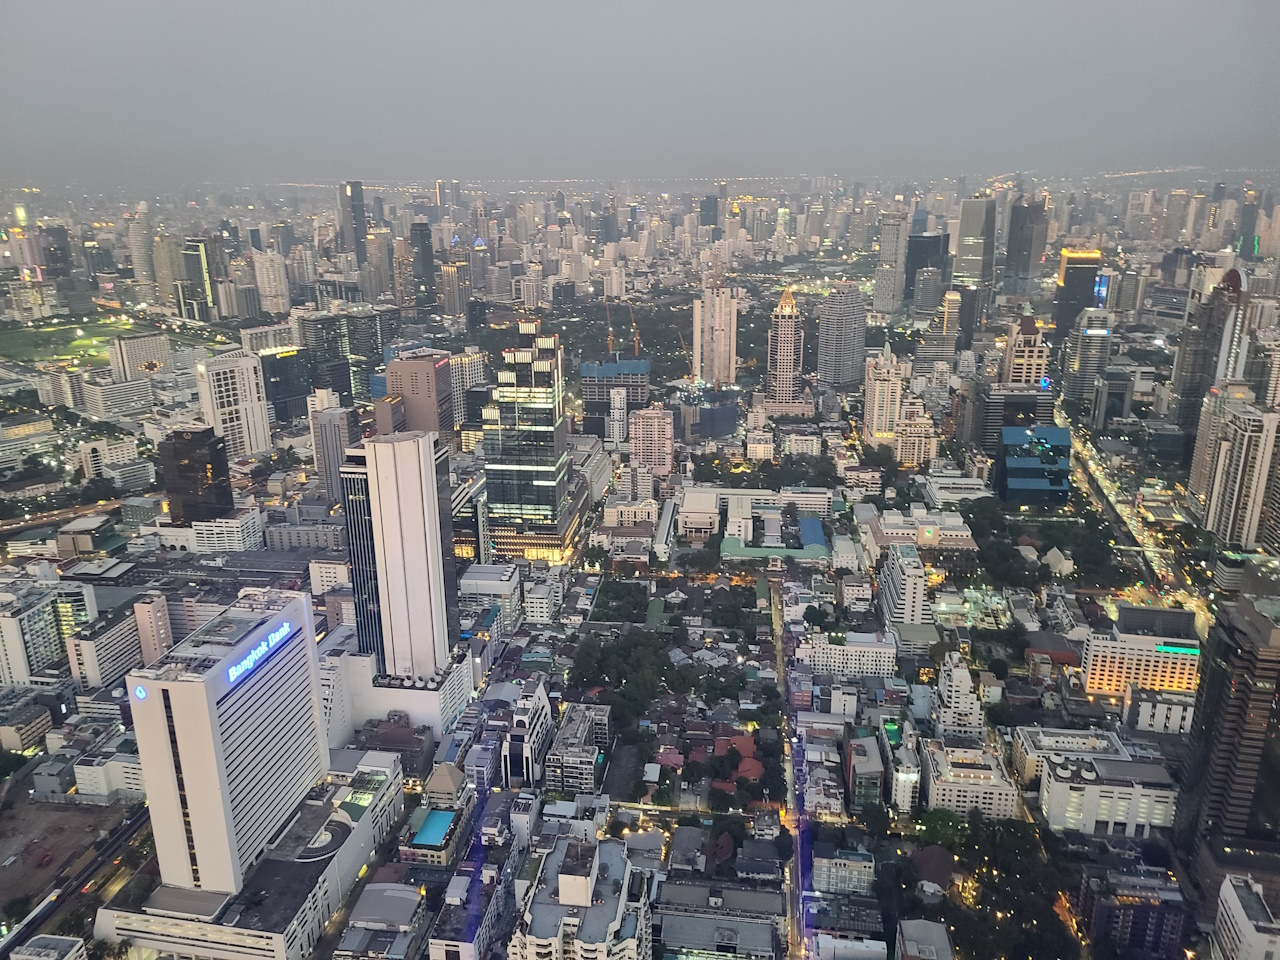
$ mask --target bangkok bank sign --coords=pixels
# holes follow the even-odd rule
[[[228,679],[231,684],[235,684],[241,678],[251,672],[266,655],[280,642],[289,636],[291,629],[291,624],[286,620],[258,644],[247,652],[241,660],[231,666],[228,670]]]

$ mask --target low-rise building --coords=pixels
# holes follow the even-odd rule
[[[420,888],[412,885],[374,882],[364,888],[351,908],[346,928],[333,953],[334,960],[413,960],[419,955],[429,916],[425,897]]]
[[[814,843],[812,857],[812,882],[814,890],[821,893],[842,894],[865,894],[871,892],[875,874],[875,862],[872,855],[864,851],[837,850],[832,844],[820,841]]]
[[[1196,696],[1193,692],[1142,689],[1132,682],[1126,690],[1122,716],[1124,726],[1133,730],[1162,734],[1187,735],[1191,732]]]
[[[1219,891],[1217,911],[1211,936],[1212,960],[1265,960],[1269,957],[1280,956],[1280,925],[1274,917],[1264,898],[1264,887],[1249,876],[1229,874],[1224,879]]]
[[[1178,787],[1163,764],[1129,759],[1089,759],[1078,762],[1049,763],[1044,766],[1040,795],[1041,808],[1049,827],[1056,832],[1071,830],[1091,834],[1148,837],[1153,830],[1172,826],[1177,804]]]
[[[514,564],[473,564],[458,578],[459,604],[466,606],[477,604],[496,604],[499,610],[498,633],[503,636],[508,636],[518,628],[523,614],[520,568]]]
[[[1129,872],[1109,870],[1104,873],[1083,876],[1079,898],[1078,917],[1092,944],[1109,944],[1117,953],[1172,960],[1184,957],[1184,936],[1191,919],[1178,884],[1172,875],[1164,871]]]
[[[922,774],[921,783],[921,801],[927,809],[946,809],[966,818],[972,809],[977,809],[990,819],[1007,819],[1015,816],[1018,792],[998,757],[985,751],[978,743],[946,744],[939,740],[921,740],[920,745]]]
[[[869,633],[847,632],[843,634],[831,634],[821,631],[814,631],[806,636],[796,647],[795,658],[811,666],[814,673],[827,673],[837,680],[844,680],[867,676],[889,677],[895,675],[897,649],[892,637],[885,633]]]
[[[562,836],[537,865],[536,881],[529,884],[520,908],[521,913],[506,950],[509,960],[574,960],[588,956],[616,960],[652,960],[652,939],[647,886],[627,859],[625,844],[618,840],[582,841]]]
[[[1065,762],[1079,762],[1091,759],[1105,759],[1128,760],[1131,754],[1115,734],[1109,731],[1049,728],[1033,726],[1019,726],[1012,731],[1014,772],[1023,783],[1042,777],[1046,761],[1059,765]]]
[[[430,931],[427,945],[426,960],[485,960],[494,944],[503,917],[509,910],[510,887],[504,862],[510,858],[511,849],[509,845],[485,847],[492,853],[482,865],[469,865],[456,873],[447,886],[442,907]]]
[[[921,919],[917,920],[899,920],[894,957],[898,960],[955,960],[955,953],[946,924]]]

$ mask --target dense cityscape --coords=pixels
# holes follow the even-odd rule
[[[1274,153],[1253,163],[1012,170],[812,174],[799,137],[793,173],[693,176],[673,149],[670,176],[505,180],[433,158],[419,179],[215,180],[202,176],[142,187],[0,172],[0,960],[951,960],[1270,960],[1280,954],[1280,178]]]

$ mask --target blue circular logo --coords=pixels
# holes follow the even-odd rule
[[[137,685],[134,689],[135,698],[140,701],[145,699],[147,695],[146,689],[141,685]]]

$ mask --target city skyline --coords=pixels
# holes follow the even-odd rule
[[[305,81],[299,54],[310,64],[336,61],[350,53],[348,31],[332,29],[334,18],[349,11],[332,3],[252,9],[254,30],[241,29],[248,6],[233,4],[213,21],[193,9],[143,2],[125,28],[109,7],[74,11],[37,4],[8,25],[0,47],[11,75],[41,73],[41,112],[12,97],[0,104],[0,123],[30,135],[12,138],[6,169],[13,179],[162,186],[211,180],[410,179],[438,172],[485,178],[716,176],[745,165],[749,171],[823,170],[843,175],[917,175],[934,166],[940,145],[954,169],[1145,169],[1192,164],[1231,170],[1265,163],[1280,150],[1280,124],[1261,122],[1280,97],[1280,78],[1255,70],[1252,83],[1222,89],[1212,58],[1200,55],[1202,7],[1182,2],[1150,8],[1084,2],[1064,8],[989,3],[930,9],[920,36],[946,38],[933,71],[905,55],[920,38],[903,36],[891,9],[827,4],[780,23],[771,5],[649,5],[600,16],[594,6],[561,4],[557,18],[538,8],[515,7],[497,24],[465,5],[432,10],[395,2],[378,6],[397,37],[429,36],[431,87],[450,89],[451,137],[439,138],[430,123],[404,123],[418,111],[428,120],[434,99],[418,96],[420,63],[392,46],[372,61],[384,75],[376,98],[365,84],[327,86],[319,98],[284,95]],[[559,122],[517,96],[542,49],[561,48],[566,39],[580,50],[634,49],[633,90],[652,77],[656,95],[620,94],[615,83],[566,75],[576,108]],[[209,97],[191,111],[183,83],[157,83],[160,77],[220,73],[230,51],[254,66],[259,91],[281,90],[280,111],[244,111],[237,97]],[[1252,0],[1215,6],[1211,22],[1232,25],[1238,62],[1267,61],[1266,39],[1280,33],[1280,10]],[[68,62],[109,62],[110,89],[130,105],[131,123],[83,96],[83,72],[46,70],[51,36]],[[708,111],[701,90],[726,103],[748,104],[758,121],[713,138],[697,138]],[[743,66],[708,84],[701,69],[706,36],[740,37]],[[298,131],[324,129],[321,118],[359,116],[357,131],[299,151]],[[964,111],[948,105],[959,81],[994,95],[970,98]],[[1231,136],[1195,137],[1195,117],[1210,118]],[[147,54],[110,58],[113,39]],[[806,134],[800,151],[793,136],[773,136],[777,126]],[[1031,49],[1035,72],[1010,69]],[[485,41],[483,59],[464,41],[469,36]],[[779,32],[794,39],[791,48],[770,46]],[[1009,56],[965,56],[994,46]],[[846,111],[851,122],[831,122]]]

